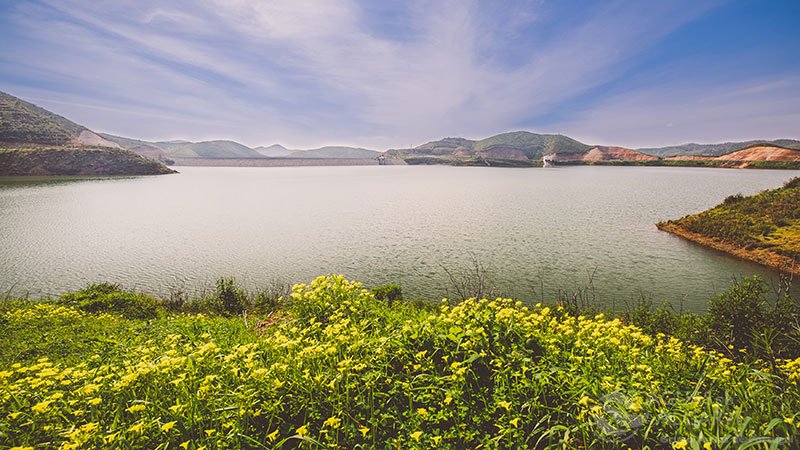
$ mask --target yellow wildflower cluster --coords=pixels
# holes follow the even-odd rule
[[[227,328],[220,328],[220,319],[196,316],[168,320],[185,320],[194,332],[147,337],[120,350],[119,356],[91,358],[69,367],[46,359],[0,368],[0,447],[127,448],[225,448],[249,446],[254,442],[269,446],[293,445],[298,438],[332,448],[385,447],[515,448],[530,445],[558,448],[614,448],[616,444],[603,434],[616,427],[635,434],[647,419],[648,446],[662,448],[665,441],[683,445],[680,437],[707,423],[706,435],[764,436],[786,439],[800,438],[795,414],[800,404],[800,360],[782,362],[776,374],[736,364],[720,355],[666,336],[649,336],[637,328],[604,316],[571,316],[558,307],[528,306],[510,299],[470,299],[459,303],[443,302],[437,309],[379,302],[360,285],[338,275],[295,286],[286,319],[238,342],[229,338],[231,328],[242,326],[241,319],[227,319]]]

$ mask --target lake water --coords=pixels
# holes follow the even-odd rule
[[[485,268],[497,292],[530,301],[552,300],[559,291],[572,291],[591,283],[595,300],[619,307],[642,296],[701,311],[709,298],[728,288],[736,276],[757,274],[775,283],[778,275],[767,269],[699,246],[657,230],[653,223],[710,208],[734,193],[750,194],[779,186],[798,172],[658,167],[564,167],[549,169],[464,168],[439,166],[370,166],[360,167],[226,168],[180,167],[181,174],[167,176],[80,180],[34,179],[0,179],[0,290],[37,296],[77,289],[90,282],[109,281],[163,295],[174,289],[195,291],[212,286],[218,276],[234,276],[250,289],[274,281],[305,282],[320,274],[341,273],[370,285],[400,283],[408,296],[438,299],[454,292],[444,268],[457,275],[478,260]]]

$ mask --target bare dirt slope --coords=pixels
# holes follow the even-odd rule
[[[757,145],[714,158],[714,159],[728,161],[800,161],[800,151],[775,146]]]

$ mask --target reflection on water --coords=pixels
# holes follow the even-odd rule
[[[696,309],[704,308],[706,299],[726,289],[736,276],[758,274],[776,283],[774,272],[715,251],[708,250],[657,230],[653,223],[710,208],[732,193],[749,194],[781,185],[797,172],[655,167],[561,167],[548,170],[395,166],[361,167],[233,168],[180,168],[182,174],[153,177],[88,179],[0,178],[0,289],[37,294],[62,292],[95,281],[116,281],[128,287],[164,293],[174,288],[193,290],[210,286],[219,275],[235,276],[251,288],[278,279],[302,283],[319,274],[341,273],[369,284],[400,283],[408,295],[435,298],[455,293],[445,268],[455,273],[468,269],[475,259],[485,266],[497,291],[527,300],[552,299],[559,291],[569,292],[592,283],[587,293],[605,304],[619,306],[643,296]]]

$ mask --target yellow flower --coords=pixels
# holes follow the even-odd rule
[[[515,428],[519,426],[518,425],[520,419],[519,418],[515,418],[509,421],[509,423],[515,427]]]
[[[171,421],[162,425],[161,428],[162,431],[167,432],[173,428],[176,425],[177,421]]]
[[[511,403],[507,401],[501,401],[499,402],[498,403],[498,407],[499,406],[506,410],[506,411],[510,411]]]
[[[296,434],[300,436],[304,436],[308,434],[308,430],[306,425],[302,425],[302,426],[296,429]]]
[[[15,420],[20,414],[21,416],[21,412],[15,412],[13,413],[9,413],[7,416],[9,420]]]
[[[434,444],[434,445],[438,445],[441,439],[441,436],[436,436],[432,437]]]
[[[428,415],[428,413],[426,409],[424,408],[418,408],[417,411],[418,414],[423,417],[427,417]]]
[[[269,442],[274,442],[277,438],[279,435],[279,429],[277,429],[271,433],[267,435],[267,438],[271,441]]]
[[[34,447],[27,447],[18,446],[14,447],[11,447],[10,450],[34,450]]]
[[[180,444],[179,443],[179,447],[183,448],[184,450],[188,450],[188,449],[190,442],[191,441],[185,441]]]
[[[337,417],[333,416],[327,419],[323,422],[323,426],[328,426],[334,429],[338,429],[341,425],[342,420]]]
[[[127,408],[126,411],[130,413],[134,413],[142,411],[146,409],[145,405],[141,404],[136,404]]]
[[[98,397],[95,397],[91,399],[86,402],[91,406],[95,406],[101,403],[102,401],[102,399]]]
[[[419,431],[417,431],[410,434],[410,437],[416,441],[419,442],[420,439],[423,434],[423,432]]]
[[[688,443],[686,439],[681,439],[680,441],[673,443],[673,449],[678,450],[687,448]]]
[[[594,402],[593,401],[590,397],[586,396],[584,396],[579,400],[578,404],[583,406],[587,406],[590,402]]]
[[[371,430],[367,427],[363,426],[359,428],[360,433],[361,431],[362,437],[366,437],[367,433]]]
[[[216,433],[216,429],[208,429],[204,430],[205,434],[209,437]]]
[[[703,444],[703,448],[706,450],[712,450],[712,444],[709,442],[707,442]]]
[[[794,417],[784,418],[784,422],[790,425],[793,425],[794,421]]]
[[[49,408],[49,407],[53,402],[53,400],[47,400],[40,402],[35,405],[31,408],[34,412],[41,413],[42,413],[46,412]]]
[[[90,422],[81,426],[80,429],[83,432],[89,434],[94,432],[99,429],[99,424],[96,422]]]
[[[143,430],[144,422],[140,421],[128,428],[128,431],[134,433],[139,433]]]

